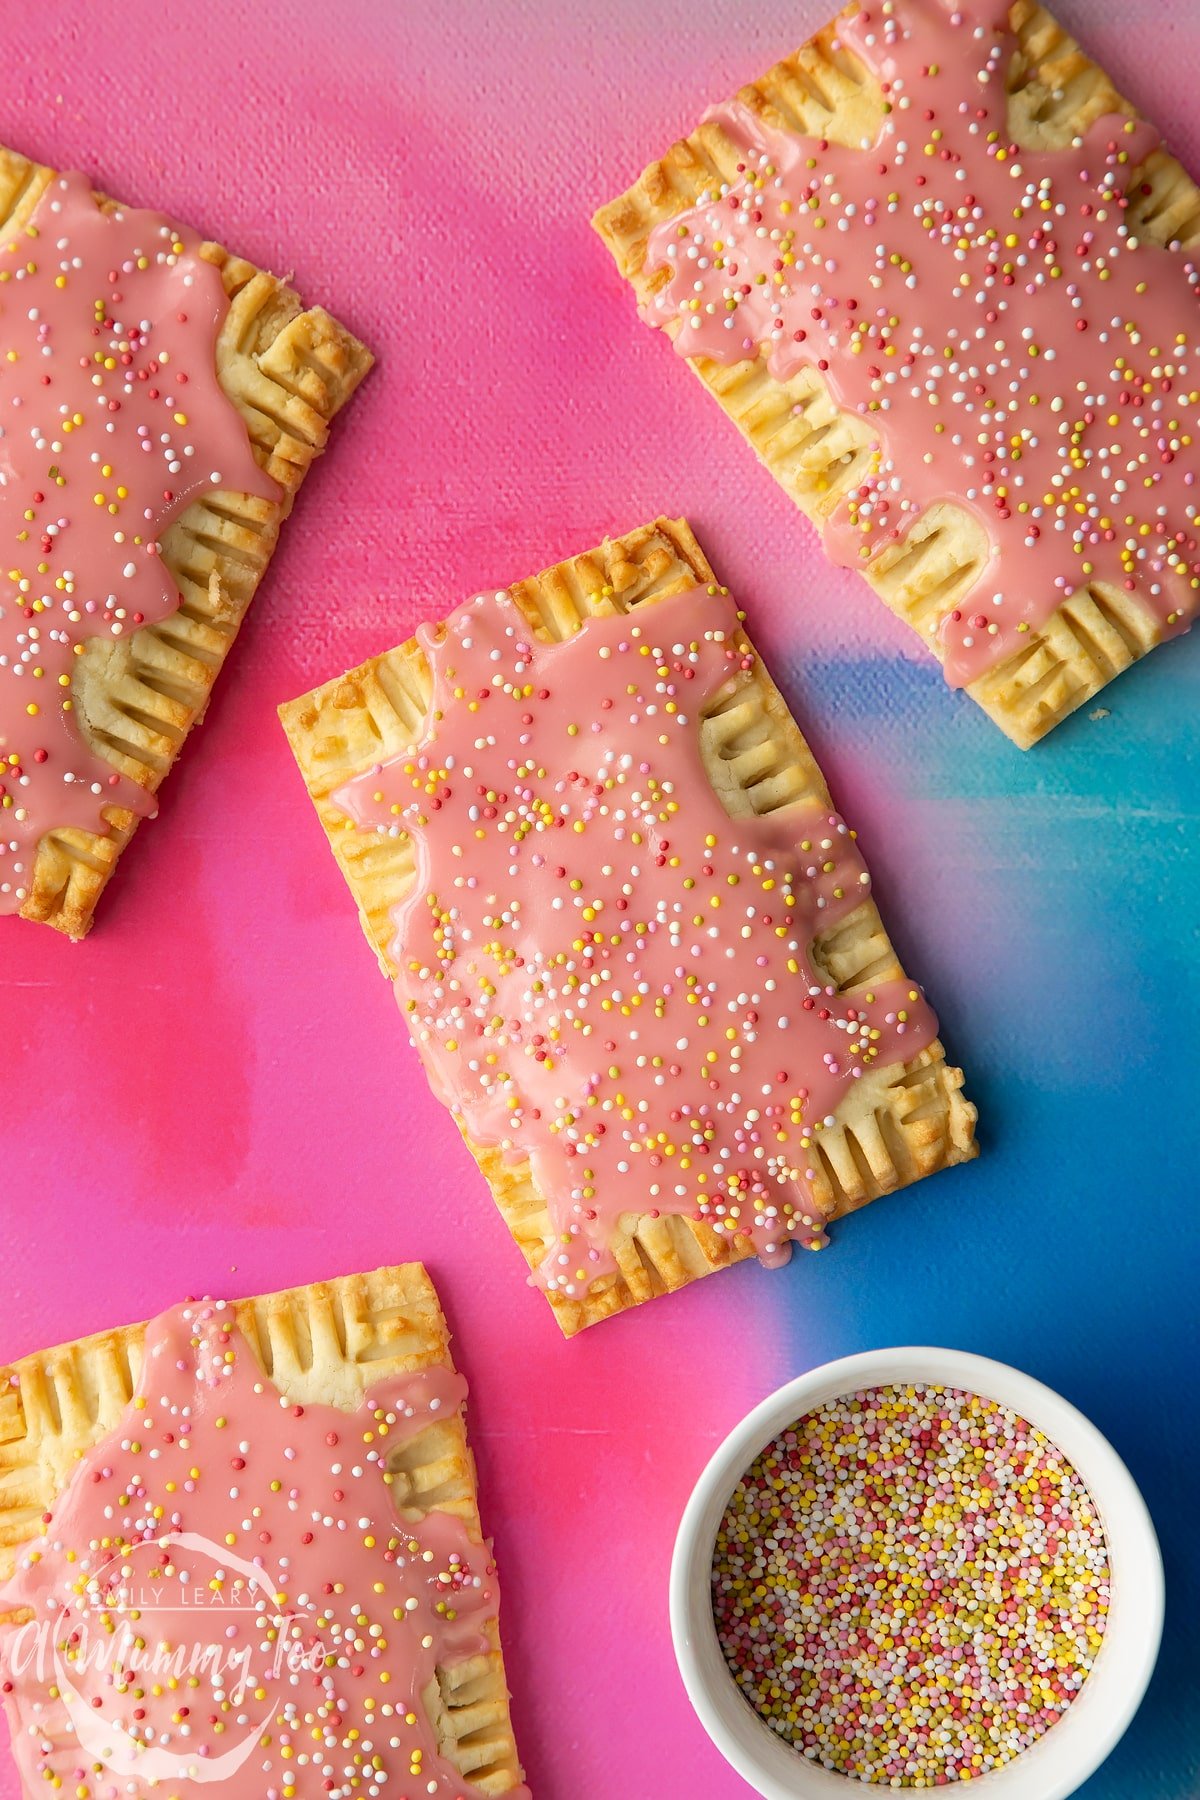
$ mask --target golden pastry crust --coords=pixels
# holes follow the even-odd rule
[[[1029,748],[1162,639],[1162,625],[1143,597],[1102,581],[1077,589],[1017,653],[970,684],[966,690],[1020,748]],[[807,367],[783,384],[770,376],[763,356],[728,365],[689,357],[690,365],[802,511],[820,526],[863,473],[873,437],[861,417],[837,409],[822,375]],[[1065,145],[1105,113],[1139,114],[1044,8],[1030,0],[1014,0],[1009,17],[1020,48],[1009,74],[1009,120],[1014,140],[1030,150]],[[875,138],[882,114],[880,89],[852,54],[836,43],[837,19],[736,97],[773,125],[853,145]],[[719,125],[708,121],[650,165],[627,192],[599,209],[592,223],[641,301],[668,281],[668,271],[646,272],[647,239],[655,225],[687,210],[714,180],[734,179],[739,154]],[[964,508],[941,503],[927,509],[901,545],[883,549],[863,572],[877,594],[938,654],[928,626],[972,586],[989,548],[984,525]],[[1144,162],[1131,182],[1130,223],[1140,237],[1159,245],[1200,246],[1200,191],[1178,162],[1160,149]]]
[[[357,904],[364,931],[389,979],[392,912],[416,878],[411,839],[350,830],[330,795],[370,764],[411,748],[423,735],[430,693],[428,662],[414,639],[280,708],[283,724],[337,860]],[[817,1200],[832,1218],[976,1153],[974,1108],[961,1096],[962,1072],[948,1065],[939,1041],[910,1062],[874,1071],[855,1084],[839,1113],[837,1126],[819,1137]],[[555,641],[570,636],[591,614],[624,611],[694,589],[699,615],[716,580],[687,522],[662,519],[508,589],[537,634]],[[701,748],[708,776],[730,816],[779,808],[808,795],[830,802],[823,777],[804,738],[748,639],[744,641],[754,666],[726,684],[701,724]],[[547,1295],[567,1337],[597,1321],[753,1254],[752,1248],[682,1216],[626,1216],[612,1245],[619,1272],[597,1279],[584,1299]],[[815,944],[816,962],[843,993],[903,975],[872,899]],[[548,1253],[552,1230],[547,1209],[526,1161],[515,1163],[464,1135],[531,1269]]]
[[[383,1268],[240,1301],[235,1316],[265,1374],[291,1399],[354,1409],[368,1388],[388,1375],[451,1363],[448,1329],[432,1281],[420,1263]],[[78,1459],[116,1427],[136,1389],[146,1328],[140,1324],[104,1332],[0,1366],[0,1581],[11,1573],[20,1547],[39,1534],[43,1514],[66,1483]],[[501,1796],[520,1786],[521,1771],[513,1738],[499,1637],[494,1619],[486,1628],[493,1650],[438,1671],[436,1689],[424,1697],[443,1752],[484,1795]],[[413,1522],[434,1509],[459,1515],[473,1541],[482,1542],[474,1464],[461,1408],[409,1438],[389,1462],[397,1506]]]
[[[279,530],[313,461],[325,447],[330,423],[372,365],[371,354],[354,336],[319,307],[306,309],[287,283],[208,242],[200,253],[220,269],[230,307],[216,346],[218,383],[244,419],[258,462],[282,489],[279,502],[218,490],[191,504],[162,536],[163,560],[182,596],[179,610],[122,638],[90,639],[72,680],[72,694],[82,734],[91,749],[145,789],[156,791],[202,711],[274,550]],[[76,940],[89,931],[100,895],[138,821],[126,808],[105,808],[111,830],[104,836],[73,828],[50,831],[40,840],[21,917],[46,923]],[[0,146],[0,234],[7,238],[28,219],[55,172]]]

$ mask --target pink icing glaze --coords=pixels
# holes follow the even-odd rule
[[[389,1488],[388,1456],[432,1421],[463,1403],[466,1382],[446,1366],[380,1379],[353,1413],[322,1404],[288,1402],[263,1375],[225,1305],[207,1302],[167,1312],[148,1328],[142,1381],[118,1428],[84,1458],[0,1595],[0,1608],[29,1608],[33,1621],[0,1629],[0,1675],[17,1763],[29,1793],[53,1787],[88,1800],[203,1794],[216,1782],[231,1800],[352,1800],[384,1791],[459,1800],[476,1791],[442,1758],[422,1696],[437,1670],[489,1649],[482,1625],[496,1616],[498,1595],[489,1546],[472,1543],[459,1517],[435,1510],[411,1525],[398,1516]]]
[[[419,879],[395,914],[396,992],[434,1087],[476,1141],[530,1161],[558,1240],[539,1272],[545,1286],[573,1296],[614,1266],[609,1246],[621,1214],[682,1213],[753,1240],[763,1258],[781,1264],[794,1237],[816,1249],[825,1237],[812,1188],[813,1141],[864,1069],[913,1056],[937,1035],[933,1012],[909,983],[881,982],[870,995],[840,999],[813,971],[810,943],[865,899],[870,880],[845,822],[814,801],[732,821],[713,792],[700,755],[699,726],[706,705],[746,663],[730,599],[687,592],[631,616],[594,617],[562,644],[538,642],[507,595],[480,596],[453,614],[440,638],[427,627],[420,634],[435,680],[430,717],[420,748],[356,778],[334,797],[357,823],[414,834]]]
[[[1200,588],[1195,447],[1200,441],[1200,273],[1193,255],[1136,241],[1124,223],[1131,173],[1158,143],[1151,126],[1102,117],[1071,147],[1049,152],[1020,151],[1008,136],[1005,79],[1014,49],[1006,1],[892,0],[865,8],[840,30],[843,41],[881,82],[889,107],[875,144],[854,149],[770,127],[739,102],[710,112],[745,152],[741,178],[652,232],[646,266],[676,271],[645,309],[653,324],[679,319],[678,351],[731,364],[761,350],[778,380],[815,364],[841,406],[868,419],[879,437],[870,475],[836,507],[825,536],[834,560],[855,567],[906,533],[915,516],[937,500],[964,504],[984,522],[993,552],[975,584],[934,622],[950,683],[960,687],[1014,653],[1072,591],[1095,579],[1141,594],[1169,636],[1192,624]]]
[[[0,912],[17,910],[25,896],[36,844],[47,831],[72,826],[103,834],[106,808],[115,804],[143,816],[153,809],[153,796],[87,747],[76,725],[70,691],[75,658],[90,638],[115,636],[173,613],[181,599],[158,553],[162,532],[197,495],[220,487],[275,500],[280,488],[257,466],[243,420],[217,382],[214,350],[228,304],[219,270],[199,256],[201,240],[150,211],[100,211],[85,178],[74,173],[52,181],[23,232],[0,247],[0,532],[4,561],[0,568]]]

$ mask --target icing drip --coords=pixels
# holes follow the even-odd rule
[[[1200,275],[1194,255],[1135,240],[1126,222],[1131,177],[1159,140],[1150,126],[1110,115],[1065,149],[1022,151],[1009,136],[1005,80],[1016,46],[1005,0],[981,0],[955,11],[942,0],[887,0],[839,26],[841,39],[878,79],[887,105],[875,144],[853,148],[775,129],[738,102],[710,112],[744,153],[739,179],[651,233],[646,268],[670,267],[673,277],[644,308],[652,324],[678,323],[677,350],[730,364],[761,352],[778,380],[815,365],[841,408],[862,416],[878,439],[868,474],[836,505],[825,531],[830,556],[848,566],[864,566],[939,500],[967,507],[984,525],[992,550],[975,582],[932,621],[951,684],[961,687],[1014,654],[1075,589],[1103,582],[1136,594],[1152,608],[1166,637],[1192,624],[1200,586],[1195,445],[1200,442]]]
[[[216,380],[215,343],[229,307],[219,270],[200,256],[200,239],[151,212],[99,209],[84,177],[73,174],[52,180],[25,228],[0,247],[0,821],[0,912],[17,910],[28,891],[37,843],[48,831],[70,827],[106,833],[105,809],[115,805],[142,816],[153,810],[153,796],[83,742],[71,692],[77,658],[92,639],[111,640],[175,611],[181,598],[160,556],[160,536],[194,498],[222,488],[276,501],[280,488],[256,464],[244,423]]]
[[[389,1462],[408,1440],[462,1403],[466,1383],[446,1366],[380,1379],[352,1413],[325,1404],[287,1402],[261,1372],[228,1307],[208,1302],[167,1313],[149,1327],[139,1390],[116,1430],[84,1457],[0,1596],[0,1609],[28,1608],[33,1620],[0,1629],[0,1676],[18,1768],[30,1793],[47,1785],[87,1800],[201,1794],[216,1781],[230,1800],[352,1800],[393,1789],[456,1800],[475,1791],[441,1755],[424,1697],[438,1670],[490,1649],[484,1626],[496,1616],[498,1596],[489,1547],[471,1542],[459,1517],[437,1510],[409,1524],[393,1503]]]
[[[425,737],[417,749],[355,778],[334,799],[358,824],[413,834],[419,869],[411,894],[395,911],[396,993],[434,1087],[476,1142],[528,1160],[548,1206],[555,1240],[537,1278],[547,1287],[574,1296],[614,1266],[610,1245],[622,1215],[681,1213],[753,1242],[764,1259],[782,1263],[793,1240],[819,1248],[825,1225],[812,1189],[815,1139],[865,1070],[913,1057],[937,1035],[933,1012],[909,982],[880,982],[869,994],[840,997],[813,968],[812,942],[866,899],[870,880],[846,823],[814,800],[732,820],[714,793],[701,755],[701,716],[721,688],[751,663],[729,598],[686,592],[627,616],[595,616],[562,644],[540,643],[506,594],[477,597],[452,616],[442,635],[421,629],[435,688]]]

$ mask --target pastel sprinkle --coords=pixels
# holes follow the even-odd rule
[[[712,1572],[714,1619],[727,1665],[745,1699],[779,1736],[820,1766],[877,1785],[928,1790],[977,1777],[1019,1756],[1063,1716],[1095,1664],[1108,1614],[1110,1569],[1104,1534],[1094,1503],[1076,1471],[1046,1436],[998,1402],[942,1386],[915,1384],[858,1391],[810,1412],[773,1440],[740,1480],[718,1529]]]

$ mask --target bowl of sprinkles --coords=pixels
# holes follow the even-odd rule
[[[986,1358],[936,1348],[892,1348],[829,1363],[777,1390],[732,1431],[703,1472],[680,1522],[671,1575],[671,1624],[680,1672],[701,1722],[726,1759],[767,1800],[839,1800],[849,1783],[926,1792],[965,1784],[995,1800],[1063,1800],[1104,1760],[1134,1716],[1155,1663],[1163,1623],[1163,1572],[1154,1528],[1133,1480],[1105,1437],[1067,1401],[1029,1376]]]

